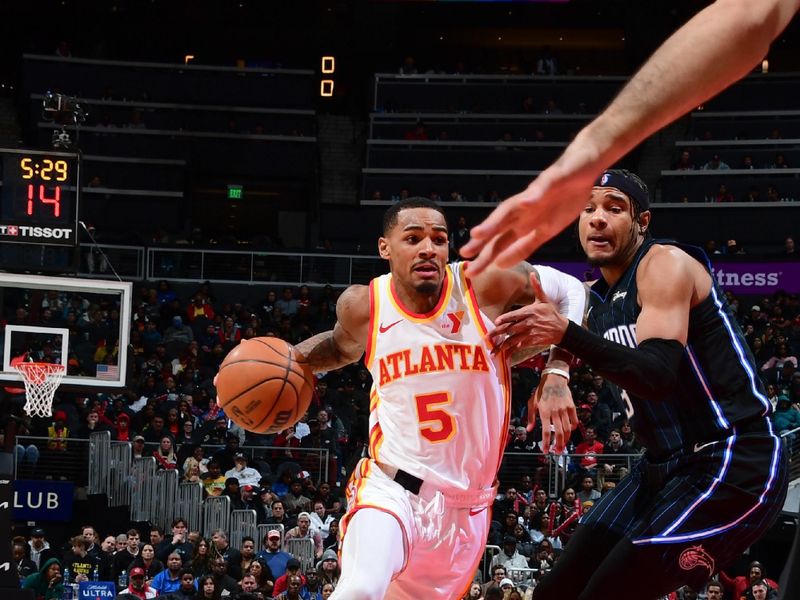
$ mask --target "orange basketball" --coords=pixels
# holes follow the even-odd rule
[[[277,433],[296,423],[308,409],[315,385],[313,373],[305,361],[290,344],[279,338],[271,337],[259,337],[243,341],[227,355],[220,368],[216,381],[218,403],[232,421],[249,431],[257,433]]]

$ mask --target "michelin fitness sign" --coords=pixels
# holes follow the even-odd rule
[[[800,261],[794,262],[715,262],[712,266],[712,273],[715,280],[722,289],[731,291],[735,294],[752,295],[770,295],[780,290],[790,293],[800,293]],[[582,262],[543,262],[543,263],[568,273],[582,280],[588,280],[595,279],[600,276],[599,269],[588,266]]]

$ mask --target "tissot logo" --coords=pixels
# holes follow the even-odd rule
[[[33,226],[0,225],[0,235],[19,237],[25,237],[41,239],[60,239],[67,240],[71,238],[73,230],[69,228],[57,228]]]

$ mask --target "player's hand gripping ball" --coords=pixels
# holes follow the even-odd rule
[[[315,386],[315,378],[305,358],[291,345],[277,337],[258,337],[243,341],[226,356],[215,379],[218,403],[232,421],[248,431],[265,434],[279,432],[296,423],[308,409]]]

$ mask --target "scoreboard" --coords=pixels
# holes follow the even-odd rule
[[[60,152],[12,149],[0,149],[2,160],[2,185],[0,209],[0,242],[71,246],[77,245],[79,182],[79,160],[77,154]]]

